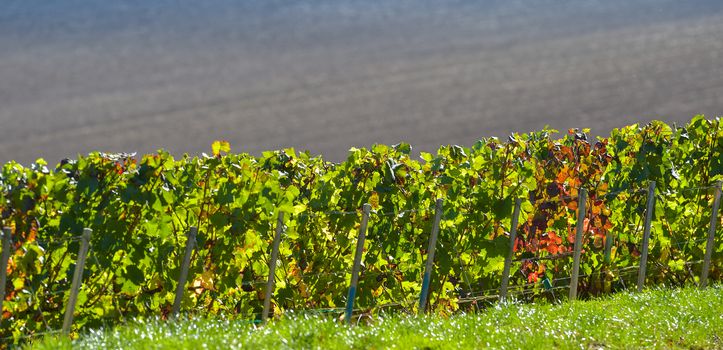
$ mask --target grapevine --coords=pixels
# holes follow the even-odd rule
[[[562,135],[550,129],[524,134],[512,134],[506,141],[485,137],[470,147],[442,146],[436,154],[422,153],[417,161],[409,145],[375,145],[369,149],[351,149],[347,161],[336,164],[293,149],[265,152],[260,157],[231,153],[229,143],[215,142],[210,155],[175,158],[165,151],[144,155],[92,153],[74,160],[64,160],[51,170],[43,159],[25,167],[15,162],[4,163],[0,176],[2,224],[14,230],[0,329],[0,337],[13,339],[60,328],[78,250],[77,237],[86,226],[94,230],[75,317],[75,329],[98,326],[137,316],[169,316],[188,229],[198,226],[198,235],[182,309],[188,312],[259,320],[277,214],[287,213],[272,304],[275,315],[292,310],[333,310],[344,307],[362,205],[369,202],[372,208],[356,304],[369,313],[390,305],[413,312],[419,291],[436,199],[445,198],[429,303],[435,312],[447,314],[471,307],[466,301],[499,287],[506,253],[515,198],[523,198],[510,285],[537,297],[547,297],[546,289],[570,275],[579,188],[588,189],[580,286],[581,296],[609,293],[631,279],[625,274],[638,265],[647,186],[656,181],[656,199],[649,258],[656,266],[647,277],[650,283],[678,284],[695,283],[694,262],[702,260],[716,181],[723,180],[723,131],[720,120],[697,116],[683,127],[672,127],[660,122],[614,129],[609,137],[592,140],[586,130],[571,129]],[[717,235],[710,279],[723,278],[723,240]]]

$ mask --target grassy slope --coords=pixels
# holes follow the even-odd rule
[[[208,320],[173,322],[145,321],[86,334],[73,344],[73,348],[89,349],[106,348],[149,349],[159,348],[186,349],[246,348],[255,349],[305,348],[341,349],[352,348],[433,348],[438,349],[505,348],[692,348],[723,348],[723,286],[718,285],[703,291],[693,289],[655,290],[640,294],[620,294],[604,299],[555,305],[509,305],[492,308],[479,314],[461,315],[446,319],[437,317],[390,317],[378,320],[370,325],[348,327],[328,318],[287,318],[264,328],[255,329],[248,323],[230,321]],[[32,347],[39,349],[71,348],[70,341],[53,338],[46,338]]]

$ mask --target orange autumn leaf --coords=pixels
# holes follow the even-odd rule
[[[569,170],[566,165],[558,174],[556,178],[556,181],[559,183],[564,183],[567,179],[569,176]]]
[[[553,232],[549,232],[548,235],[549,239],[555,244],[560,244],[562,243],[562,239],[557,235]]]
[[[547,252],[553,255],[558,254],[559,250],[559,246],[555,245],[548,245],[546,248]]]
[[[538,282],[539,277],[537,273],[533,272],[529,273],[527,277],[528,277],[528,283],[534,283]]]
[[[26,243],[34,242],[36,239],[37,230],[33,227],[32,227],[28,233],[26,239]]]
[[[577,210],[578,206],[577,201],[571,201],[567,203],[567,207],[571,210]]]
[[[591,209],[592,214],[597,215],[599,215],[600,214],[602,210],[601,206],[593,205]]]
[[[522,240],[518,237],[516,237],[513,248],[513,252],[517,252],[522,245],[523,247],[523,243]]]

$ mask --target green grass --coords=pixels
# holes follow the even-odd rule
[[[346,326],[331,318],[313,317],[288,317],[264,327],[257,328],[247,322],[211,319],[171,322],[152,320],[139,320],[110,329],[91,331],[72,343],[68,340],[47,337],[30,346],[39,349],[191,349],[215,349],[234,348],[267,349],[301,348],[336,349],[360,348],[371,349],[396,348],[468,349],[485,348],[560,348],[564,349],[619,348],[675,348],[694,349],[723,348],[723,286],[718,285],[703,291],[692,288],[652,290],[641,294],[622,293],[607,298],[554,305],[512,304],[500,305],[476,314],[459,315],[450,318],[401,316],[378,317],[367,325]]]

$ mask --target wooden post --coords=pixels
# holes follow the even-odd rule
[[[721,190],[722,182],[718,181],[717,183],[713,206],[708,238],[704,260],[700,280],[700,289],[707,287],[707,280],[710,267],[716,229],[717,220],[721,197]]]
[[[578,210],[575,241],[574,245],[573,268],[570,285],[569,296],[569,300],[576,300],[577,296],[577,292],[579,273],[583,235],[585,214],[586,214],[586,210],[587,190],[581,187],[578,192]]]
[[[611,263],[612,248],[613,242],[613,236],[612,232],[608,231],[606,234],[605,244],[604,259],[604,263],[609,264]]]
[[[284,216],[284,212],[279,212],[277,222],[269,264],[269,273],[263,308],[262,323],[266,323],[270,308],[270,300],[273,293],[275,282],[275,273],[279,252],[279,247],[282,235],[284,231],[284,225],[283,220]]]
[[[74,312],[80,287],[82,282],[83,273],[89,247],[89,243],[92,232],[90,228],[85,228],[81,237],[81,243],[76,264],[71,287],[71,292],[66,309],[62,328],[62,332],[65,336],[69,334],[73,322]]]
[[[348,294],[345,312],[345,321],[350,324],[353,311],[356,292],[358,282],[358,278],[361,262],[369,216],[371,208],[370,204],[367,203],[363,205],[363,216],[359,231],[355,255],[350,284]]]
[[[648,193],[644,231],[641,253],[640,265],[639,270],[637,287],[637,291],[641,292],[644,286],[646,273],[649,241],[652,217],[654,209],[655,197],[655,189],[656,183],[652,180],[649,186]]]
[[[419,306],[420,312],[424,313],[425,311],[428,297],[429,287],[432,272],[437,238],[439,231],[439,226],[443,210],[443,199],[439,198],[436,202],[435,211],[435,216],[429,241],[429,244],[427,252],[427,258],[420,296],[420,301]]]
[[[172,310],[172,316],[177,316],[180,311],[181,302],[183,297],[185,287],[190,266],[191,255],[195,246],[197,233],[197,227],[191,226],[187,235],[187,239],[184,258],[182,262],[178,285],[177,286],[175,298]]]
[[[502,278],[502,282],[500,290],[500,301],[504,302],[506,298],[510,274],[511,265],[514,252],[514,246],[516,241],[518,221],[520,212],[521,202],[521,198],[517,198],[515,204],[511,221],[510,238],[510,245],[507,256],[505,261],[503,273]]]
[[[5,294],[7,277],[7,268],[10,255],[11,244],[12,236],[12,228],[8,227],[3,227],[2,246],[2,256],[0,259],[0,321],[2,318],[2,312],[3,302],[5,298]]]

